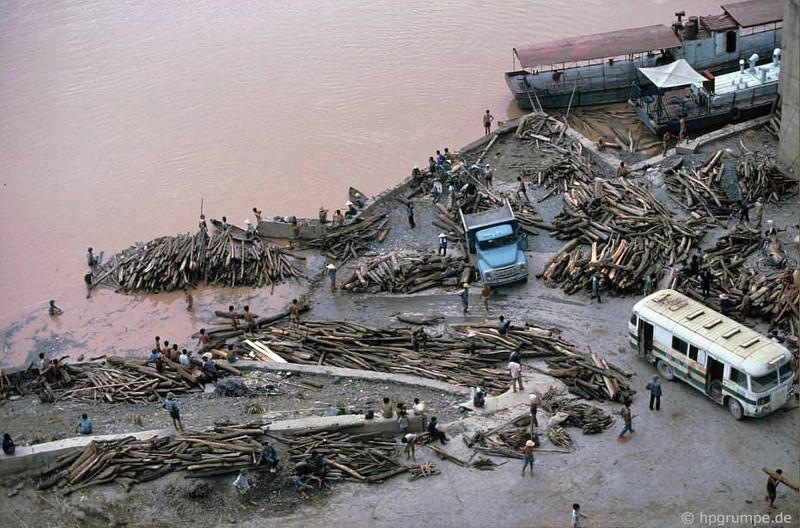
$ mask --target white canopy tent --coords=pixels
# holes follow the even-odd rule
[[[648,68],[640,68],[639,71],[644,75],[658,88],[667,88],[684,86],[696,83],[700,84],[707,79],[692,68],[687,61],[683,59],[679,59],[673,63],[661,66]]]

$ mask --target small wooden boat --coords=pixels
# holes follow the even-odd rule
[[[348,196],[350,201],[354,203],[358,207],[363,207],[367,200],[367,197],[362,193],[353,187],[350,187]]]
[[[227,233],[235,240],[247,242],[251,242],[259,236],[257,235],[254,237],[249,237],[246,230],[228,223]],[[223,225],[221,220],[214,219],[209,220],[216,230],[223,233]]]

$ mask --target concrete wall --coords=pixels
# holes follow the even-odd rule
[[[800,96],[800,0],[785,0],[783,26],[782,58],[781,65],[780,92],[782,98],[780,139],[779,150],[779,161],[796,177],[800,176],[798,160],[800,153],[800,118],[799,114]]]

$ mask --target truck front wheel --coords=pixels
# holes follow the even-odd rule
[[[737,420],[742,420],[744,416],[744,411],[742,406],[740,402],[736,399],[732,397],[728,398],[727,406],[729,410],[733,417]]]
[[[674,379],[674,372],[671,366],[667,363],[661,360],[657,360],[656,364],[656,368],[660,375],[666,380],[671,381]]]

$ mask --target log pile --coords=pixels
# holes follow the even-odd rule
[[[205,229],[199,229],[197,233],[163,237],[144,243],[138,243],[112,257],[101,266],[91,287],[103,284],[121,292],[166,292],[194,287],[201,282],[233,286],[242,285],[257,287],[282,282],[290,278],[300,278],[301,274],[290,259],[290,255],[279,248],[260,239],[245,242],[234,238],[228,233],[216,233],[210,236]]]
[[[675,220],[667,209],[639,186],[626,180],[612,181],[596,180],[596,186],[577,181],[564,196],[564,207],[552,222],[555,229],[551,236],[571,240],[543,268],[539,276],[549,283],[563,283],[564,292],[571,293],[588,288],[593,273],[600,275],[603,289],[624,293],[638,290],[641,279],[659,271],[663,265],[671,266],[686,260],[692,248],[705,231],[708,219]],[[580,243],[592,245],[590,252],[579,247]]]
[[[588,357],[569,357],[549,359],[545,361],[550,368],[548,374],[560,379],[568,388],[569,392],[581,398],[591,400],[624,402],[630,400],[635,392],[630,386],[627,380],[631,375],[614,366],[609,364],[603,359],[593,353]]]
[[[529,114],[521,120],[515,132],[516,139],[535,141],[538,149],[538,142],[552,143],[553,136],[562,132],[565,128],[563,123],[546,114]]]
[[[561,413],[565,413],[569,417],[562,423],[580,428],[584,434],[597,434],[612,426],[614,419],[601,408],[584,403],[571,398],[559,398],[557,392],[551,389],[541,397],[541,407],[550,414]]]
[[[174,471],[186,471],[189,478],[207,477],[238,472],[240,469],[254,466],[255,456],[262,450],[262,442],[267,439],[258,425],[218,427],[211,433],[186,433],[175,436],[145,440],[137,440],[133,437],[109,441],[95,441],[81,451],[63,456],[42,471],[38,489],[47,489],[56,485],[66,495],[90,486],[112,483],[120,484],[127,492],[134,485],[154,480]]]
[[[386,255],[371,260],[356,268],[351,276],[343,282],[342,288],[351,293],[376,293],[384,290],[393,293],[413,293],[427,289],[444,286],[456,286],[460,284],[462,275],[466,266],[464,260],[451,255],[445,256],[430,254],[414,254],[394,251]]]
[[[325,477],[326,481],[350,481],[366,483],[380,483],[391,477],[407,472],[410,468],[399,463],[394,457],[396,448],[396,444],[393,438],[384,436],[380,433],[369,433],[352,435],[344,432],[323,431],[313,433],[289,435],[269,434],[274,438],[289,447],[289,458],[291,464],[303,461],[314,451],[322,455],[327,463],[328,473]]]
[[[434,462],[429,461],[418,465],[412,465],[409,469],[410,476],[409,480],[412,481],[417,480],[420,478],[429,477],[429,476],[441,474]]]
[[[448,335],[417,337],[418,350],[414,350],[411,337],[416,330],[409,328],[374,328],[347,321],[301,321],[298,331],[288,327],[273,328],[249,341],[262,344],[286,361],[294,363],[325,365],[413,375],[469,387],[479,386],[491,393],[505,392],[511,382],[505,363],[514,349],[519,349],[522,358],[544,358],[583,357],[567,342],[562,340],[557,329],[539,327],[529,324],[511,327],[506,336],[500,336],[493,324],[451,325],[448,329]]]
[[[745,154],[741,156],[737,167],[739,192],[746,202],[753,204],[760,196],[764,198],[766,203],[771,202],[776,203],[797,191],[797,181],[784,174],[776,167],[774,156],[750,151],[745,148],[741,141],[740,148]]]
[[[561,447],[572,449],[574,444],[570,435],[561,427],[557,425],[551,425],[547,431],[548,438],[552,444]]]
[[[360,253],[364,252],[372,241],[383,242],[389,232],[389,218],[385,213],[365,218],[361,217],[357,218],[351,223],[338,227],[332,227],[323,236],[309,240],[307,245],[320,249],[330,260],[342,263],[346,262],[352,258],[357,259]]]
[[[714,220],[719,223],[727,220],[733,207],[733,201],[729,200],[723,191],[718,189],[715,184],[721,176],[721,165],[717,165],[718,158],[713,157],[710,161],[699,169],[690,169],[681,168],[665,176],[665,183],[668,190],[685,209],[694,217],[698,219],[703,218]]]
[[[104,363],[82,363],[62,365],[61,369],[64,380],[56,386],[42,379],[43,390],[58,400],[74,399],[87,400],[103,399],[111,403],[147,404],[163,400],[169,392],[179,395],[194,392],[201,392],[203,387],[199,368],[188,370],[180,365],[165,358],[163,372],[159,372],[151,365],[143,361],[117,357],[107,357]]]

